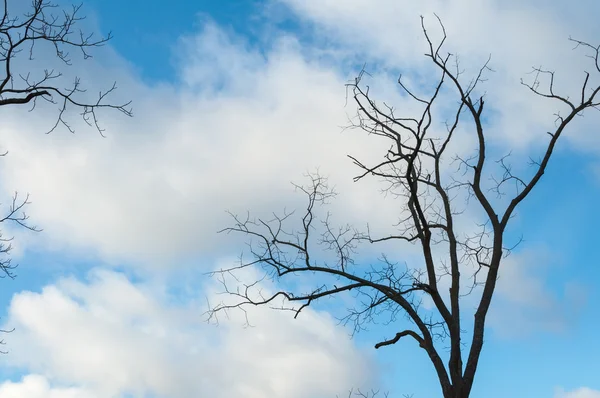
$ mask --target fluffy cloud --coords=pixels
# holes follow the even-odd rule
[[[354,172],[345,154],[359,152],[358,148],[373,148],[373,144],[358,135],[340,137],[340,127],[347,123],[344,107],[344,77],[331,67],[302,56],[295,40],[283,38],[263,57],[209,23],[198,36],[182,40],[182,52],[187,54],[180,87],[141,87],[132,76],[120,80],[120,87],[135,98],[135,119],[104,119],[108,138],[84,131],[74,136],[59,131],[47,136],[39,135],[42,125],[39,119],[23,125],[23,114],[6,115],[3,144],[11,152],[3,161],[2,178],[4,190],[31,191],[33,204],[30,209],[32,218],[46,230],[41,239],[47,239],[48,248],[93,249],[106,259],[137,261],[150,265],[219,249],[216,232],[230,223],[224,211],[269,210],[299,203],[289,198],[292,181],[302,180],[302,174],[317,167],[332,177],[341,189],[349,186]],[[371,200],[380,201],[377,189],[346,198],[347,207],[363,215],[371,211]]]
[[[266,309],[248,312],[252,327],[244,328],[245,318],[241,312],[232,312],[216,326],[205,323],[200,302],[203,298],[181,300],[181,296],[167,296],[165,288],[154,283],[131,283],[124,275],[110,271],[98,269],[91,272],[88,283],[68,278],[46,287],[39,293],[23,292],[16,295],[11,304],[7,323],[19,330],[10,336],[11,355],[6,359],[11,366],[23,367],[44,377],[32,375],[17,383],[5,383],[0,389],[0,397],[8,398],[18,390],[27,398],[50,397],[63,392],[73,397],[134,395],[180,397],[207,395],[217,397],[243,396],[248,397],[301,397],[334,396],[352,387],[370,381],[370,360],[353,346],[345,332],[326,314],[310,311],[302,314],[302,321],[295,321],[289,314]],[[59,385],[78,386],[70,389],[51,389],[45,377]]]

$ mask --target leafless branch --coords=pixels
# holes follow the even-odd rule
[[[104,108],[112,109],[128,116],[132,116],[131,101],[117,105],[106,100],[117,88],[115,82],[108,90],[100,92],[96,100],[90,101],[78,98],[85,92],[79,78],[75,78],[70,88],[61,88],[51,83],[62,76],[62,72],[46,68],[41,75],[21,70],[21,65],[15,65],[18,58],[24,62],[34,61],[35,47],[44,45],[53,47],[55,56],[68,68],[72,63],[69,50],[77,49],[85,59],[91,58],[90,49],[103,46],[111,38],[111,34],[97,38],[78,29],[78,24],[86,18],[80,15],[82,5],[75,5],[69,10],[59,10],[58,5],[46,0],[32,0],[29,11],[23,15],[13,16],[8,9],[8,3],[4,2],[3,16],[0,23],[0,68],[3,72],[0,76],[0,106],[31,104],[34,110],[38,98],[57,105],[58,116],[49,133],[61,125],[73,133],[73,129],[65,118],[68,108],[72,107],[81,110],[80,114],[85,123],[95,128],[102,134],[103,130],[99,123],[97,111]]]

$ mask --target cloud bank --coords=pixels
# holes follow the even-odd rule
[[[9,365],[29,370],[32,374],[17,382],[7,382],[0,389],[0,397],[7,398],[19,391],[26,397],[50,397],[64,393],[74,397],[141,396],[172,397],[208,396],[221,397],[241,396],[250,397],[310,397],[331,396],[370,381],[372,365],[370,358],[355,347],[343,329],[336,327],[336,322],[325,313],[307,311],[299,322],[282,312],[253,310],[247,314],[252,326],[246,329],[246,315],[235,311],[221,318],[218,326],[206,323],[204,297],[189,298],[182,302],[179,295],[169,297],[163,286],[131,283],[122,273],[98,269],[92,271],[85,283],[72,278],[61,279],[56,284],[45,286],[40,293],[24,292],[14,295],[6,322],[18,331],[10,336],[11,355],[4,358]],[[213,290],[209,286],[199,290],[206,292]],[[213,295],[208,300],[220,299]]]

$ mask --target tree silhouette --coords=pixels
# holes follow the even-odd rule
[[[378,164],[367,164],[354,156],[348,156],[360,171],[355,181],[371,176],[385,181],[388,193],[393,195],[403,207],[404,215],[396,225],[398,233],[377,237],[368,229],[362,232],[351,226],[334,227],[329,215],[319,219],[316,209],[336,195],[320,174],[311,174],[309,185],[296,187],[307,196],[308,205],[296,224],[293,211],[275,214],[271,220],[233,215],[234,225],[222,231],[244,234],[249,238],[250,260],[241,257],[238,265],[214,273],[222,282],[225,292],[237,298],[232,304],[223,302],[211,307],[210,317],[228,309],[267,305],[275,308],[293,311],[295,318],[305,308],[318,300],[348,292],[356,292],[358,307],[349,309],[344,321],[353,325],[355,330],[385,314],[393,321],[399,313],[408,317],[408,327],[392,331],[393,335],[376,343],[376,349],[392,345],[405,338],[412,339],[427,355],[434,368],[445,398],[466,398],[470,396],[483,346],[486,320],[503,260],[512,249],[506,242],[505,232],[516,209],[537,185],[545,172],[558,142],[574,119],[590,108],[598,109],[600,102],[600,85],[590,84],[600,76],[600,47],[570,38],[577,50],[584,50],[591,61],[591,72],[584,72],[578,96],[572,99],[556,92],[553,71],[534,68],[531,82],[520,82],[537,97],[553,101],[567,109],[565,114],[556,113],[555,128],[550,132],[540,160],[531,160],[531,174],[527,177],[514,174],[506,156],[496,160],[492,188],[487,188],[483,182],[490,167],[485,120],[485,96],[475,94],[489,68],[489,59],[478,70],[473,79],[465,82],[456,57],[443,51],[447,32],[438,17],[443,37],[434,44],[421,18],[422,31],[427,42],[427,57],[439,75],[430,94],[424,97],[411,90],[401,77],[398,81],[399,88],[421,108],[415,115],[398,115],[393,107],[375,101],[364,83],[365,71],[347,86],[358,110],[351,127],[360,128],[375,138],[388,140],[390,147]],[[424,267],[403,267],[384,256],[375,264],[362,264],[356,260],[358,245],[363,242],[373,244],[385,242],[409,243],[419,245]],[[472,156],[464,157],[448,152],[456,138],[459,126],[472,133],[476,140],[476,148]],[[473,226],[475,233],[462,234],[455,223],[461,215],[465,197],[467,206],[482,212],[485,220]],[[263,277],[282,282],[275,293],[265,294],[260,287],[261,279],[248,282],[237,276],[247,267],[262,269]],[[470,308],[462,304],[461,298],[475,290],[481,294],[474,315],[470,341],[465,341],[462,321]],[[433,122],[436,115],[440,115],[441,92],[454,94],[456,105],[442,132]],[[293,284],[300,275],[316,282],[311,289],[303,290],[308,282]],[[335,253],[335,261],[318,258],[319,249]],[[496,205],[490,194],[504,196],[503,206]],[[432,304],[433,310],[424,309],[421,303],[426,297]],[[460,272],[471,273],[467,285]],[[234,288],[230,274],[241,281]],[[443,100],[444,110],[454,103]]]

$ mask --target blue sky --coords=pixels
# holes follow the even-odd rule
[[[217,3],[209,1],[189,2],[184,1],[174,2],[167,7],[161,4],[133,0],[125,6],[120,2],[112,1],[91,1],[86,3],[86,8],[92,10],[103,30],[110,30],[116,39],[111,43],[120,54],[128,54],[127,59],[135,65],[148,80],[166,80],[173,81],[175,77],[174,56],[173,51],[179,37],[183,35],[194,34],[201,25],[201,15],[209,17],[225,28],[248,34],[252,31],[252,16],[259,14],[260,8],[250,1],[234,1]]]
[[[553,120],[554,104],[530,96],[519,82],[532,65],[542,64],[562,72],[559,88],[575,87],[589,64],[566,40],[570,35],[594,42],[600,34],[591,17],[600,11],[593,1],[582,2],[581,12],[566,12],[560,2],[470,0],[426,1],[418,6],[401,0],[353,1],[320,0],[210,1],[140,1],[86,0],[87,28],[114,34],[114,39],[86,62],[75,62],[68,74],[80,75],[91,90],[118,82],[117,98],[133,99],[134,119],[105,112],[106,139],[82,127],[74,136],[67,132],[40,133],[56,114],[44,107],[34,114],[2,109],[1,146],[10,150],[0,169],[2,204],[16,190],[31,193],[30,216],[44,231],[38,235],[8,228],[16,235],[14,256],[20,265],[17,280],[1,280],[2,323],[16,332],[5,336],[9,354],[0,358],[0,398],[103,397],[336,397],[355,387],[389,390],[391,396],[440,397],[436,376],[424,353],[409,340],[375,352],[373,345],[399,330],[379,324],[349,339],[350,328],[338,325],[332,315],[343,314],[344,302],[318,306],[297,319],[262,308],[248,311],[255,328],[243,328],[243,316],[237,312],[217,326],[203,322],[206,300],[219,300],[220,285],[203,273],[230,264],[244,247],[243,240],[215,233],[229,223],[225,211],[262,213],[304,205],[289,182],[302,182],[302,174],[319,166],[341,193],[331,207],[337,220],[387,229],[400,204],[378,194],[378,181],[350,182],[356,171],[345,155],[352,152],[374,160],[381,154],[382,144],[355,131],[340,131],[354,109],[345,103],[345,84],[365,62],[373,72],[369,82],[378,98],[398,104],[398,109],[414,109],[393,85],[400,70],[422,90],[430,77],[418,24],[421,13],[430,21],[439,13],[448,29],[450,51],[459,53],[468,73],[491,52],[494,71],[485,87],[490,113],[489,130],[495,156],[512,150],[517,167],[540,153]],[[597,112],[589,112],[567,132],[540,184],[520,208],[508,236],[525,240],[505,262],[490,317],[473,396],[500,397],[600,398],[600,346],[597,342],[600,297],[597,241],[600,216],[596,203],[600,193],[600,144]],[[409,263],[419,258],[414,249],[387,247],[397,260]],[[365,248],[359,258],[364,262],[376,261],[379,248]],[[468,148],[471,131],[467,128],[457,152]],[[476,214],[467,212],[465,229],[476,220]]]

